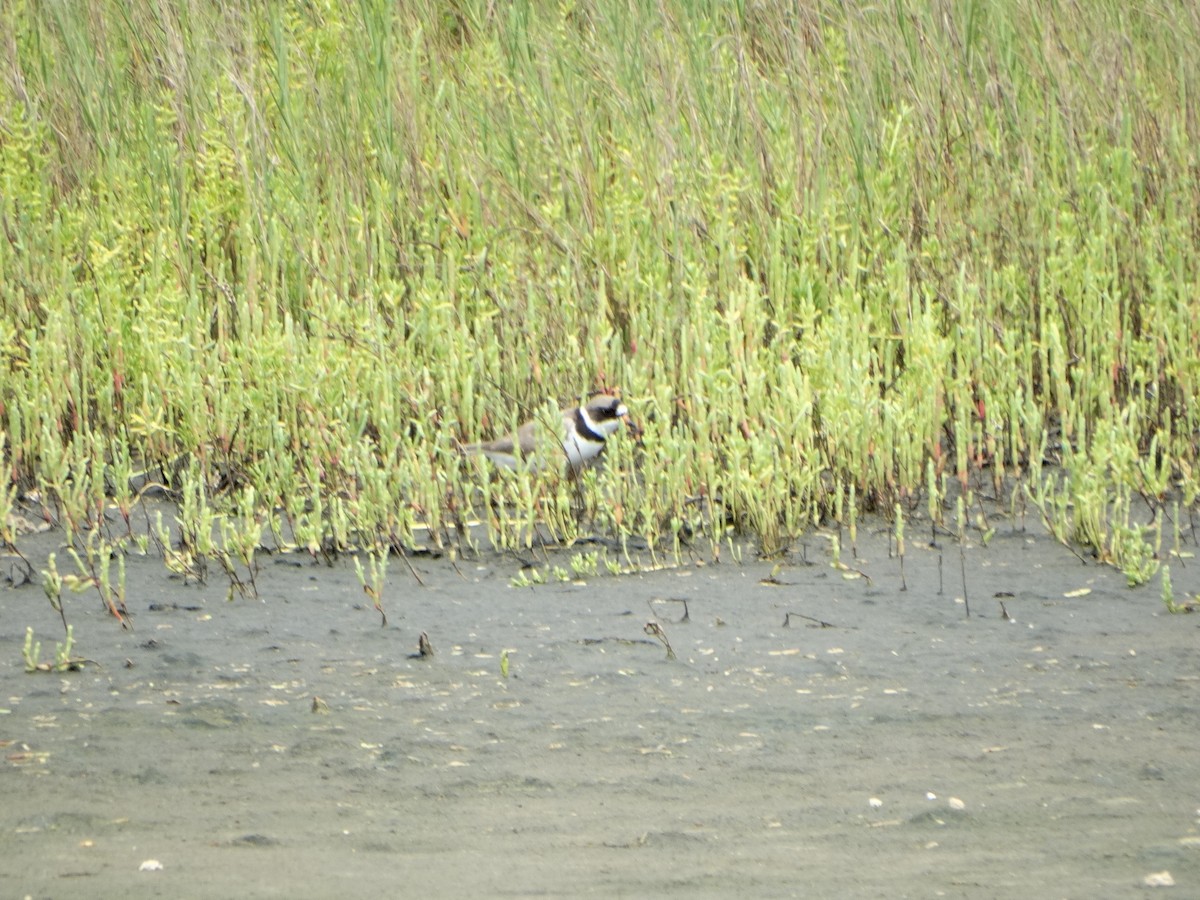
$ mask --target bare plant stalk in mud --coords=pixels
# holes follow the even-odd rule
[[[960,554],[960,571],[962,583],[965,617],[970,619],[970,609],[965,562],[966,556],[965,552],[966,540],[966,515],[964,497],[960,494],[956,499],[956,520],[958,528],[958,542]]]
[[[644,627],[644,633],[655,638],[665,647],[668,660],[676,660],[676,655],[664,630],[658,622],[649,622]]]

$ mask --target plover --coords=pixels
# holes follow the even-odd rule
[[[536,420],[524,423],[513,433],[489,442],[462,445],[462,452],[469,454],[482,454],[499,466],[510,469],[516,467],[518,459],[524,459],[533,471],[553,464],[555,459],[577,474],[602,452],[607,438],[616,432],[623,421],[628,422],[628,409],[618,397],[601,393],[591,398],[585,405],[566,408],[561,411],[561,428],[557,446],[536,446],[540,438],[547,445],[551,423],[541,423]]]

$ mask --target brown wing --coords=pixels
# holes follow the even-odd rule
[[[518,441],[522,457],[532,454],[535,448],[535,428],[534,423],[528,422],[519,427],[517,433],[503,436],[492,441],[471,445],[471,449],[504,454],[515,454]]]

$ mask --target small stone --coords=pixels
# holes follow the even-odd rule
[[[1147,874],[1142,881],[1145,887],[1171,887],[1175,886],[1175,882],[1169,871],[1165,870],[1161,872]]]

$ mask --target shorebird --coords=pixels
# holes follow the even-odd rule
[[[551,440],[550,423],[541,423],[536,420],[524,423],[513,433],[489,442],[462,445],[461,450],[467,454],[481,454],[503,468],[515,469],[518,459],[525,459],[532,471],[553,464],[554,458],[577,474],[598,456],[604,448],[606,439],[617,431],[623,421],[628,423],[628,410],[620,398],[607,394],[593,396],[585,405],[561,409],[561,429],[555,440]]]

